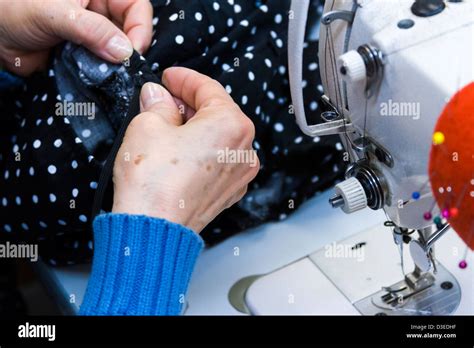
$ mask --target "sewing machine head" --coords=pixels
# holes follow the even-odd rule
[[[305,115],[303,96],[303,49],[310,0],[292,0],[289,16],[288,51],[290,87],[296,119],[302,131],[309,136],[339,134],[346,151],[348,166],[345,180],[337,185],[330,203],[349,214],[367,207],[384,210],[398,250],[389,248],[393,238],[385,233],[387,228],[379,226],[359,232],[338,244],[352,250],[335,255],[336,246],[326,246],[288,265],[267,274],[247,277],[236,283],[229,298],[241,298],[248,313],[265,314],[312,314],[415,315],[446,315],[456,313],[472,313],[472,277],[465,271],[467,263],[464,259],[457,266],[458,256],[451,250],[461,248],[474,249],[474,86],[473,56],[474,30],[473,2],[466,0],[326,0],[320,27],[319,44],[319,62],[326,106],[320,124],[308,125]],[[434,243],[449,230],[451,225],[461,239],[452,234],[445,237],[438,254],[439,261],[434,258]],[[413,270],[405,273],[403,244],[409,244]],[[359,250],[368,254],[359,260],[350,256],[352,251]]]
[[[311,136],[340,134],[347,153],[348,165],[346,180],[336,185],[334,197],[329,202],[335,207],[341,207],[344,212],[351,213],[364,208],[383,209],[397,231],[412,229],[422,231],[425,241],[413,241],[410,246],[415,263],[425,272],[430,268],[429,251],[432,245],[447,228],[449,212],[440,209],[433,195],[429,172],[430,150],[433,144],[438,145],[444,141],[444,133],[434,131],[438,119],[448,103],[458,91],[474,80],[472,43],[473,39],[473,5],[471,1],[415,0],[390,1],[358,0],[328,0],[325,5],[320,32],[319,51],[321,77],[325,93],[323,100],[329,109],[322,114],[324,124],[307,125],[300,93],[301,87],[301,59],[300,55],[308,2],[302,1],[291,8],[301,20],[290,23],[289,43],[290,79],[297,121],[303,132]],[[438,235],[430,235],[431,231],[437,231]],[[449,186],[439,190],[452,190]]]

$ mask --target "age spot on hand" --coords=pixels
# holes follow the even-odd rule
[[[134,164],[137,165],[143,160],[144,156],[143,154],[140,154],[136,156],[134,160]]]

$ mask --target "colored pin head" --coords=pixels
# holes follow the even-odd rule
[[[412,197],[414,200],[418,200],[420,197],[420,192],[415,191],[415,192],[412,193]]]
[[[435,145],[439,145],[443,144],[445,140],[445,136],[442,132],[438,131],[436,131],[433,135],[433,144]]]
[[[423,215],[424,219],[428,221],[432,219],[432,215],[431,212],[425,212]]]
[[[443,110],[432,133],[432,143],[430,157],[429,171],[431,187],[439,208],[448,208],[449,222],[454,231],[460,236],[470,249],[474,250],[474,189],[473,172],[474,144],[472,140],[474,136],[474,81],[459,90],[450,100]],[[446,218],[446,212],[441,211],[440,217]]]
[[[450,217],[454,218],[458,216],[459,212],[458,208],[454,207],[453,207],[449,209],[449,213]]]

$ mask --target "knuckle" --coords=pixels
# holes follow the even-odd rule
[[[242,189],[239,195],[238,196],[238,200],[241,200],[246,194],[248,190],[248,185],[245,185]]]
[[[244,179],[246,184],[250,183],[257,175],[259,173],[260,167],[260,162],[255,152],[255,158],[249,166],[247,163],[244,174]],[[248,150],[250,151],[254,151],[255,150]]]
[[[204,86],[209,85],[209,87],[218,87],[223,88],[221,84],[215,79],[207,76],[205,76],[206,82],[205,80]]]
[[[235,105],[234,107],[226,107],[227,115],[221,119],[222,124],[226,132],[228,137],[232,141],[239,142],[251,142],[255,135],[255,127],[252,121],[239,110],[241,109],[235,110],[239,106]],[[229,118],[229,112],[231,116]]]
[[[219,95],[215,94],[214,95],[208,96],[206,100],[205,106],[208,107],[217,107],[222,106],[227,104],[227,101],[223,101],[221,97]],[[204,90],[204,89],[205,88],[201,89]],[[198,96],[197,99],[199,96],[198,94]]]
[[[197,93],[196,96],[196,100],[199,99],[203,99],[205,98],[201,97],[200,93],[205,94],[203,93],[207,93],[205,102],[201,105],[204,107],[214,107],[212,108],[220,107],[224,107],[229,108],[229,101],[225,99],[222,95],[217,92],[211,93],[210,94],[208,89],[207,92],[205,88],[201,88]],[[207,85],[212,84],[208,82],[204,84]]]
[[[86,43],[91,36],[93,35],[97,28],[97,25],[93,25],[90,22],[89,17],[83,15],[85,14],[81,11],[74,14],[75,18],[73,21],[71,21],[72,26],[76,28],[75,31],[78,31],[75,33],[76,37],[76,43],[81,44]]]
[[[136,128],[141,126],[145,121],[146,117],[146,113],[141,113],[133,118],[130,122],[129,127],[133,127]]]
[[[252,141],[254,140],[256,132],[255,125],[251,119],[246,116],[245,115],[246,123],[246,134],[251,140]]]
[[[250,166],[249,175],[250,177],[248,181],[250,182],[251,181],[256,177],[260,169],[260,163],[258,159],[257,158],[256,165],[251,167]]]
[[[100,21],[96,16],[96,14],[92,14],[84,11],[78,11],[75,15],[75,20],[71,22],[75,24],[77,29],[76,36],[79,43],[94,44],[92,45],[98,46],[105,45],[108,38],[112,36],[112,33],[114,28],[108,24],[108,20],[104,19]]]
[[[259,172],[260,168],[260,161],[257,155],[256,154],[255,166],[252,167],[255,174],[255,175]]]
[[[154,123],[154,120],[157,118],[150,112],[143,112],[132,119],[129,125],[129,128],[142,130],[146,130],[150,125]]]
[[[244,115],[239,117],[236,127],[236,131],[241,135],[242,139],[253,139],[255,135],[255,127],[253,123],[249,118]]]

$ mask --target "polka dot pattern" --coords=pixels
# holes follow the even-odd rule
[[[253,120],[256,128],[256,138],[253,144],[261,163],[260,173],[250,185],[246,197],[211,223],[201,234],[208,244],[212,244],[234,233],[269,220],[282,220],[291,214],[302,202],[329,187],[339,178],[343,164],[337,137],[310,138],[303,135],[295,123],[288,84],[286,48],[289,0],[274,1],[220,0],[211,1],[155,0],[153,21],[154,33],[152,46],[143,59],[149,71],[140,72],[135,78],[142,83],[145,74],[158,73],[173,65],[185,66],[199,71],[219,81],[247,115]],[[60,93],[57,88],[56,73],[47,73],[28,79],[23,91],[12,99],[12,115],[17,115],[16,137],[0,142],[0,184],[8,189],[0,194],[0,209],[2,217],[0,232],[20,235],[25,239],[41,241],[42,256],[53,265],[90,261],[93,246],[90,224],[90,212],[102,164],[98,151],[89,149],[92,143],[97,150],[103,142],[102,130],[91,121],[78,129],[72,118],[55,116],[56,101],[75,101],[77,96],[70,92]],[[317,57],[318,42],[314,41],[306,44],[304,65],[306,109],[310,123],[319,122],[318,100],[322,93]],[[106,105],[98,105],[97,118],[108,118],[115,127],[120,124],[122,115],[108,115]],[[96,67],[97,73],[108,74],[115,68],[109,63],[100,62]],[[313,13],[311,18],[318,22],[321,10],[319,5],[319,13]],[[23,157],[20,163],[15,161],[15,151]],[[114,97],[121,100],[123,93]],[[185,14],[183,18],[179,15],[183,9]],[[276,192],[272,196],[265,192]]]

